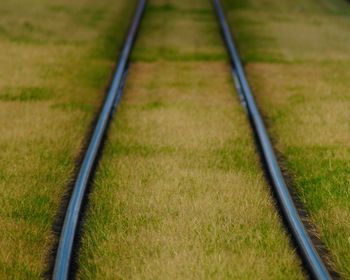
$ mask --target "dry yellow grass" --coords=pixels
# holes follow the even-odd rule
[[[233,91],[229,65],[222,59],[226,57],[210,1],[168,1],[156,0],[149,3],[136,48],[124,96],[111,130],[90,198],[89,207],[84,227],[78,274],[78,279],[257,279],[303,279],[298,260],[285,234],[270,197],[269,190],[259,166],[250,129],[244,113]]]
[[[0,172],[0,279],[38,279],[44,271],[52,240],[51,228],[63,194],[74,167],[74,161],[78,154],[84,137],[103,96],[103,92],[116,57],[116,49],[120,46],[127,26],[126,15],[131,15],[134,2],[105,0],[101,1],[83,0],[72,1],[62,0],[47,1],[27,0],[10,0],[1,2],[0,9],[0,77],[0,145],[1,149]]]
[[[350,229],[348,219],[350,212],[350,155],[349,151],[350,127],[350,70],[349,66],[350,58],[350,4],[343,0],[326,1],[300,0],[296,1],[224,1],[245,62],[248,74],[254,88],[258,102],[266,118],[278,150],[285,156],[287,166],[293,177],[297,192],[304,203],[319,231],[321,238],[332,252],[338,270],[344,278],[350,278]]]

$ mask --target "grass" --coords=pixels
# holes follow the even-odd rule
[[[300,265],[273,205],[268,187],[260,168],[251,133],[246,117],[234,93],[230,70],[213,11],[209,1],[172,1],[154,0],[149,3],[136,46],[123,99],[111,129],[90,197],[83,233],[79,262],[78,279],[256,279],[257,275],[262,279],[303,279],[303,274]],[[215,54],[216,59],[205,59]]]
[[[153,62],[162,60],[171,61],[214,61],[226,59],[226,54],[222,47],[221,42],[217,40],[217,26],[212,17],[212,11],[210,6],[197,8],[196,5],[187,4],[182,1],[179,4],[167,3],[156,4],[151,1],[148,6],[144,22],[142,29],[147,31],[149,35],[140,37],[138,47],[136,48],[132,59],[136,61]],[[178,39],[179,34],[174,30],[181,30],[181,40]],[[200,36],[202,32],[206,32],[206,36]],[[188,28],[189,23],[194,27]]]
[[[0,229],[0,279],[40,279],[46,268],[49,250],[53,243],[52,226],[66,187],[73,172],[75,162],[90,124],[103,97],[103,93],[116,58],[116,49],[120,46],[128,23],[125,19],[133,10],[133,1],[119,1],[105,0],[101,1],[83,0],[72,1],[60,0],[47,1],[29,0],[11,0],[1,3],[0,12],[0,77],[0,123],[1,131],[0,144],[1,150],[0,173]]]
[[[14,88],[5,88],[3,89],[3,93],[0,97],[1,102],[2,101],[37,101],[46,100],[50,99],[50,91],[48,88],[36,87],[26,87],[20,88],[16,87]]]
[[[227,12],[240,48],[246,68],[260,107],[266,119],[277,148],[285,158],[287,167],[293,177],[297,193],[303,202],[319,232],[321,238],[333,255],[337,269],[344,278],[350,278],[350,246],[349,239],[350,229],[348,221],[350,213],[350,172],[350,151],[349,147],[350,125],[350,113],[348,109],[350,105],[350,73],[349,69],[350,55],[350,39],[348,31],[350,27],[350,7],[348,2],[340,0],[326,1],[301,0],[297,1],[224,1]]]

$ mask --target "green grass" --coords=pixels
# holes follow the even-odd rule
[[[1,2],[0,9],[0,77],[0,146],[1,150],[0,171],[0,248],[0,279],[40,279],[42,274],[46,269],[50,248],[53,242],[52,226],[64,192],[74,169],[74,163],[80,151],[84,137],[103,97],[105,87],[117,56],[117,50],[121,45],[130,16],[133,10],[135,1],[125,1],[105,0],[101,1],[85,0],[70,1],[62,0],[45,1],[33,0],[10,0]]]
[[[90,197],[86,220],[83,229],[82,245],[79,257],[78,279],[257,279],[303,279],[303,272],[276,213],[269,190],[259,165],[247,119],[235,95],[224,48],[212,8],[209,1],[178,1],[154,0],[149,3],[137,42],[123,99],[111,129]]]
[[[350,6],[348,2],[340,0],[326,1],[305,0],[301,1],[265,1],[252,0],[248,1],[224,1],[230,21],[246,66],[247,71],[260,107],[266,119],[277,148],[286,158],[287,167],[294,179],[297,192],[311,216],[311,220],[315,223],[322,239],[333,255],[336,267],[344,278],[350,278],[350,245],[349,240],[350,228],[348,223],[350,212],[350,151],[349,147],[350,125],[350,70],[349,66],[350,58]]]
[[[50,91],[48,88],[34,87],[24,87],[22,88],[16,87],[12,88],[4,88],[2,92],[1,94],[0,92],[0,100],[3,101],[39,101],[46,100],[50,99]]]

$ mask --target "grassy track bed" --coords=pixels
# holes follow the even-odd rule
[[[10,0],[1,2],[0,13],[0,125],[1,129],[0,138],[1,155],[0,166],[0,279],[39,279],[45,269],[50,247],[53,243],[52,227],[64,192],[74,169],[75,160],[80,152],[83,140],[102,100],[105,87],[116,58],[116,46],[121,45],[128,23],[126,19],[132,14],[134,1],[121,1],[105,0],[101,1],[85,0],[68,1],[62,0],[47,1],[27,0]]]
[[[251,1],[225,1],[225,6],[241,51],[246,68],[260,107],[265,117],[277,149],[284,157],[286,166],[294,182],[296,191],[310,214],[312,222],[316,225],[321,238],[332,253],[338,269],[345,278],[350,278],[350,227],[349,223],[350,211],[350,149],[349,145],[350,133],[350,70],[349,66],[350,58],[350,5],[345,1],[314,1],[310,0],[294,1]]]
[[[112,125],[90,197],[83,233],[79,262],[78,279],[256,279],[257,275],[261,279],[303,279],[298,259],[289,243],[275,210],[255,153],[253,139],[244,113],[236,97],[232,95],[233,87],[228,64],[210,1],[167,1],[155,0],[149,2],[134,54],[126,88],[117,116]]]

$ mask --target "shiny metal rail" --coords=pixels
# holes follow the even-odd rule
[[[114,75],[113,80],[104,103],[96,125],[91,138],[76,180],[66,213],[57,251],[52,278],[55,280],[64,280],[69,279],[69,275],[71,266],[74,243],[75,241],[84,198],[93,170],[94,165],[96,162],[98,154],[100,148],[110,120],[116,105],[119,101],[126,74],[129,57],[133,46],[146,4],[146,0],[139,0],[137,8],[121,54],[119,58],[119,62]]]
[[[223,10],[220,0],[213,0],[215,8],[225,43],[227,47],[232,65],[235,84],[238,92],[248,113],[254,130],[257,136],[257,139],[261,147],[262,154],[268,172],[278,199],[280,203],[280,207],[287,222],[291,233],[301,253],[305,263],[309,271],[314,278],[324,280],[331,279],[330,274],[320,257],[306,230],[298,213],[292,198],[289,192],[284,179],[275,154],[264,123],[255,101],[249,84],[247,80],[243,66]]]

